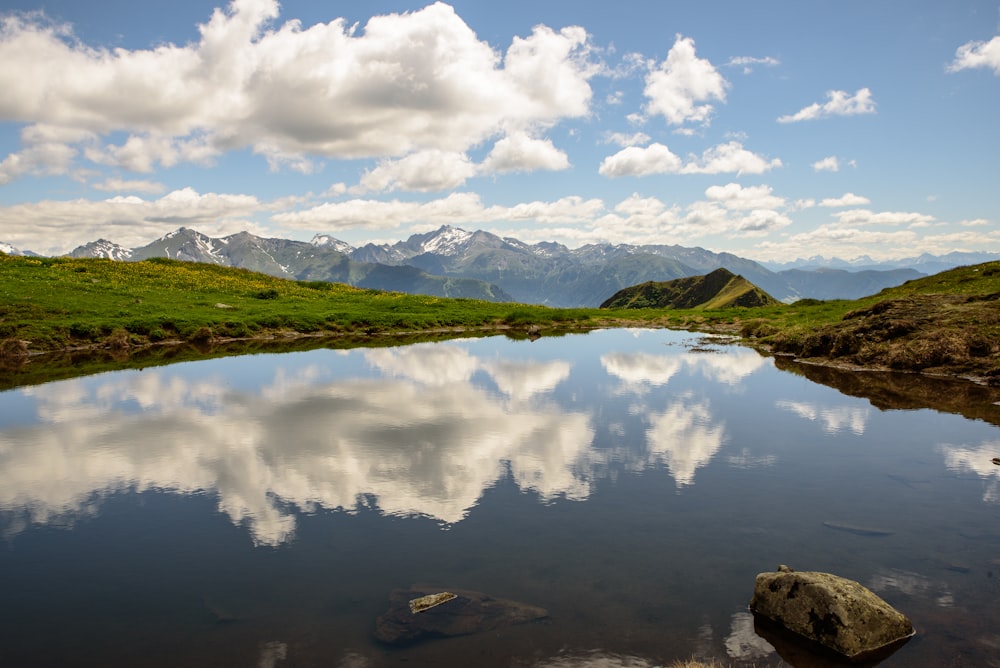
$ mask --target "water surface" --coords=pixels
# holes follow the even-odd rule
[[[1000,465],[1000,431],[990,423],[932,410],[886,410],[783,370],[751,350],[685,333],[660,330],[610,330],[527,342],[498,337],[375,349],[329,350],[226,358],[49,383],[0,393],[0,665],[467,666],[661,665],[679,658],[714,658],[732,665],[781,665],[781,658],[755,632],[747,607],[756,574],[784,563],[801,570],[823,570],[861,581],[912,618],[919,634],[884,666],[997,665],[1000,577]],[[486,633],[395,648],[375,643],[371,632],[393,589],[421,583],[477,591],[545,607],[548,620]]]

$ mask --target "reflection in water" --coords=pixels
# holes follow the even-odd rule
[[[828,434],[835,434],[848,429],[856,435],[863,435],[870,411],[866,408],[846,407],[821,407],[807,402],[780,400],[774,404],[779,408],[790,412],[810,421],[819,421],[822,425],[823,431]]]
[[[706,401],[683,400],[670,404],[665,411],[651,416],[651,425],[647,431],[650,453],[650,461],[654,463],[665,463],[679,488],[693,484],[695,471],[709,462],[719,450],[724,440],[725,432],[721,425],[713,425],[711,413]]]
[[[601,357],[602,364],[609,374],[622,381],[621,391],[639,395],[645,393],[650,388],[666,385],[675,374],[686,368],[702,374],[705,378],[735,387],[744,379],[770,362],[755,352],[745,349],[726,349],[725,354],[718,352],[687,353],[678,355],[660,355],[641,352],[637,353],[609,353]]]
[[[974,473],[984,479],[985,486],[983,500],[988,503],[1000,503],[1000,465],[994,464],[994,459],[1000,458],[1000,440],[981,444],[978,448],[973,448],[951,445],[941,445],[940,449],[944,456],[946,467],[954,471]]]
[[[751,612],[740,612],[732,615],[731,624],[731,630],[725,641],[725,645],[728,656],[733,659],[746,660],[761,659],[768,656],[774,652],[774,648],[763,638],[754,631],[754,618]]]
[[[609,331],[530,343],[483,338],[383,349],[326,350],[229,359],[96,376],[0,393],[0,525],[9,538],[0,556],[0,587],[8,604],[0,614],[0,664],[22,665],[42,650],[107,665],[171,665],[213,665],[212,656],[240,665],[467,666],[469,655],[495,666],[654,666],[693,656],[735,666],[774,665],[781,660],[756,633],[746,608],[755,574],[781,563],[834,572],[868,584],[929,632],[916,650],[905,648],[884,665],[934,667],[960,655],[981,666],[991,654],[968,638],[995,638],[996,504],[998,500],[1000,441],[992,424],[928,411],[882,411],[781,371],[752,351],[699,342],[684,333]],[[392,588],[430,581],[543,605],[552,615],[545,623],[388,651],[371,641],[372,626]],[[879,537],[825,529],[831,520],[892,529]],[[802,435],[820,430],[839,436],[836,448],[803,447]],[[219,530],[230,521],[243,527],[257,545],[288,544],[281,550],[253,549],[241,531]],[[103,511],[99,518],[66,532],[45,527],[67,526]]]
[[[897,569],[885,569],[876,572],[868,586],[873,591],[885,597],[888,592],[896,591],[911,597],[931,598],[940,607],[949,608],[954,606],[954,596],[945,585],[936,583],[929,578],[921,574]]]
[[[321,384],[317,367],[307,367],[291,378],[279,367],[273,381],[255,394],[228,390],[222,382],[164,377],[162,370],[127,375],[89,391],[80,380],[32,388],[43,424],[0,434],[0,506],[25,513],[27,521],[38,523],[94,512],[96,498],[116,491],[162,489],[188,494],[209,489],[219,496],[218,507],[237,523],[246,523],[257,543],[274,545],[290,538],[296,519],[283,505],[290,503],[304,509],[329,508],[355,509],[373,495],[384,513],[429,516],[449,524],[461,520],[486,488],[507,472],[525,489],[535,490],[544,498],[586,498],[590,487],[575,471],[592,438],[589,419],[584,413],[563,411],[549,404],[528,405],[526,401],[566,377],[565,363],[500,365],[498,383],[512,399],[506,402],[466,382],[473,369],[492,370],[457,349],[426,348],[431,362],[421,360],[418,346],[399,356],[384,350],[367,352],[370,358],[414,377],[395,380],[353,379]],[[128,412],[130,402],[139,405],[141,413]],[[17,531],[23,520],[7,529]]]
[[[246,524],[258,544],[273,545],[289,540],[295,529],[295,516],[287,503],[308,511],[320,508],[351,511],[375,502],[387,514],[428,516],[447,524],[461,521],[486,489],[507,474],[524,490],[535,490],[543,500],[587,498],[593,480],[603,476],[613,461],[630,470],[666,465],[679,488],[692,485],[696,471],[714,457],[726,439],[722,424],[714,424],[708,400],[676,395],[661,409],[643,408],[646,447],[639,452],[630,446],[594,450],[592,418],[588,412],[565,409],[546,397],[571,376],[572,364],[567,360],[530,361],[478,357],[460,344],[427,344],[357,351],[383,378],[329,379],[329,368],[315,363],[290,372],[279,365],[268,383],[252,390],[233,389],[222,376],[187,379],[164,369],[113,375],[99,385],[79,379],[22,390],[35,401],[39,425],[0,433],[0,506],[16,512],[5,530],[16,533],[28,523],[68,522],[96,511],[101,497],[118,491],[160,489],[186,494],[208,491],[218,495],[218,507],[236,523]],[[610,375],[624,382],[620,390],[642,395],[649,386],[664,385],[683,368],[731,385],[766,363],[751,351],[736,350],[731,354],[681,354],[608,353],[600,361]],[[476,378],[491,380],[494,391]],[[610,427],[624,437],[624,426]]]

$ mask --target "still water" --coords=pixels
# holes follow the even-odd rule
[[[756,574],[786,564],[800,570],[823,570],[861,581],[911,618],[919,634],[883,666],[1000,666],[1000,481],[1000,429],[993,424],[930,410],[886,410],[783,370],[751,350],[687,333],[662,330],[608,330],[528,342],[497,337],[373,349],[331,350],[227,358],[105,374],[0,393],[0,666],[525,666],[658,665],[695,657],[736,665],[788,665],[755,631],[747,607]],[[419,584],[439,590],[466,589],[545,608],[549,616],[541,621],[396,648],[372,639],[393,590]]]

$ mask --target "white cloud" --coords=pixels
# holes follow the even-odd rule
[[[552,202],[537,201],[517,204],[511,207],[491,207],[484,213],[493,221],[503,221],[532,220],[542,223],[572,223],[589,222],[604,212],[605,206],[602,200],[595,198],[587,199],[577,196],[568,196]]]
[[[638,132],[629,134],[618,132],[607,133],[604,143],[615,144],[621,147],[640,146],[647,144],[652,138],[644,132]]]
[[[915,256],[921,253],[943,254],[955,251],[973,251],[1000,248],[1000,231],[986,231],[979,229],[962,230],[956,233],[922,234],[912,229],[878,229],[867,226],[851,227],[833,224],[823,226],[779,240],[768,240],[757,243],[753,249],[753,258],[763,260],[784,260],[815,255],[817,247],[824,249],[824,254],[849,260],[862,257],[869,257],[879,261]]]
[[[853,115],[875,113],[875,103],[869,88],[861,88],[852,96],[845,91],[833,90],[827,92],[828,101],[822,104],[814,103],[791,115],[780,116],[777,120],[781,123],[786,123],[812,120],[834,116],[848,116]]]
[[[785,206],[785,199],[772,194],[772,188],[767,185],[744,187],[736,183],[730,183],[723,186],[710,186],[705,193],[709,200],[720,203],[727,208],[733,210],[772,209]]]
[[[167,188],[161,183],[145,180],[124,180],[120,178],[109,178],[100,183],[93,184],[94,188],[101,191],[122,192],[124,191],[151,194],[159,194]]]
[[[481,166],[482,173],[499,173],[542,170],[558,171],[570,168],[569,159],[565,153],[554,146],[551,140],[533,138],[525,133],[517,132],[502,138],[496,144]]]
[[[633,176],[645,176],[657,174],[718,174],[725,173],[748,174],[760,174],[782,165],[780,159],[768,160],[743,148],[739,142],[732,141],[709,148],[700,156],[691,155],[686,163],[662,144],[654,143],[644,148],[632,146],[624,149],[604,159],[599,168],[599,174],[610,177]]]
[[[841,225],[898,225],[934,222],[934,216],[912,212],[875,212],[865,209],[854,209],[833,214],[838,220]]]
[[[689,122],[708,124],[715,107],[707,103],[713,100],[724,102],[729,84],[709,61],[696,56],[694,40],[678,35],[665,61],[646,75],[645,94],[649,99],[644,111],[650,115],[662,115],[670,124],[679,125]]]
[[[132,135],[121,145],[90,146],[84,150],[85,157],[94,163],[121,168],[140,173],[150,173],[159,165],[163,167],[172,167],[182,162],[190,162],[202,165],[209,165],[220,154],[220,150],[213,146],[205,135],[182,140],[161,134],[148,134],[146,135]]]
[[[956,51],[955,60],[946,68],[950,72],[957,72],[965,69],[984,68],[992,69],[995,75],[1000,76],[1000,36],[995,36],[989,42],[977,41],[971,41],[960,46]]]
[[[742,67],[744,75],[752,73],[754,66],[761,65],[771,67],[780,65],[780,61],[772,57],[754,57],[745,56],[741,57],[732,57],[726,64],[727,66]]]
[[[0,121],[65,128],[102,137],[121,132],[127,136],[119,145],[89,146],[84,156],[90,160],[142,172],[184,161],[205,162],[226,151],[249,147],[267,158],[272,167],[289,167],[303,172],[313,168],[302,156],[347,158],[400,156],[427,150],[462,152],[492,137],[527,128],[545,129],[565,118],[587,115],[592,93],[588,80],[597,73],[585,30],[574,26],[557,31],[538,25],[529,36],[514,38],[505,54],[498,53],[471,30],[450,6],[438,2],[415,12],[372,17],[361,31],[339,19],[306,27],[294,20],[279,25],[277,0],[232,0],[225,10],[217,10],[200,29],[200,40],[181,46],[166,44],[144,50],[91,48],[75,39],[69,26],[53,26],[36,17],[5,17],[0,32],[0,90]]]
[[[603,160],[599,168],[599,173],[604,176],[613,177],[679,173],[683,165],[683,161],[666,146],[657,142],[643,148],[635,146],[626,147],[617,153],[607,157]]]
[[[365,173],[360,180],[360,191],[388,191],[397,189],[411,191],[438,191],[456,188],[464,184],[467,179],[475,175],[477,171],[475,164],[463,153],[433,149],[411,154],[399,160],[384,160],[372,170]]]
[[[819,206],[828,207],[834,207],[857,206],[868,204],[871,202],[868,198],[848,192],[839,198],[826,198],[820,201]]]
[[[694,159],[683,167],[682,173],[709,174],[731,173],[742,174],[760,174],[782,165],[781,159],[768,160],[759,155],[745,149],[740,142],[732,141],[707,149],[699,159]]]
[[[446,197],[425,202],[389,201],[354,199],[343,202],[328,202],[307,210],[275,214],[271,219],[290,229],[331,230],[358,228],[391,229],[404,225],[424,223],[435,227],[446,224],[460,225],[472,220],[482,223],[505,221],[531,220],[542,223],[578,223],[591,221],[604,211],[604,203],[598,199],[586,200],[577,196],[568,196],[552,202],[537,201],[522,203],[509,207],[497,206],[485,207],[476,193],[451,193]]]
[[[818,161],[812,164],[813,170],[817,172],[824,171],[839,172],[839,159],[835,156],[829,156]]]
[[[4,230],[5,241],[41,253],[64,253],[78,245],[104,237],[126,246],[141,245],[181,226],[195,227],[212,236],[224,235],[246,229],[255,231],[260,227],[248,221],[248,217],[269,207],[253,196],[209,193],[201,194],[189,188],[173,191],[156,200],[146,200],[136,196],[118,196],[98,201],[88,200],[44,201],[0,207],[0,229]]]

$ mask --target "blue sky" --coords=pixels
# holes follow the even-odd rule
[[[968,1],[565,2],[561,0],[451,3],[179,0],[167,3],[0,0],[0,242],[50,255],[102,237],[126,246],[143,245],[183,225],[217,237],[243,230],[261,235],[307,240],[322,232],[354,244],[394,240],[449,224],[530,241],[558,241],[574,247],[593,242],[681,244],[776,261],[815,256],[889,259],[956,250],[1000,250],[1000,3]]]

